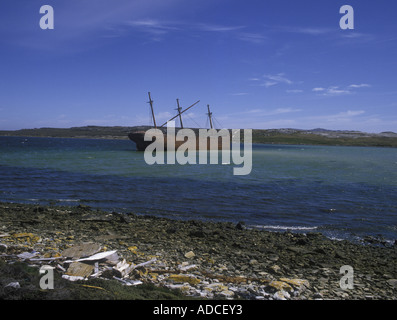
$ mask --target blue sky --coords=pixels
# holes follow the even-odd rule
[[[185,118],[185,126],[206,127],[206,105],[210,105],[218,128],[292,128],[309,129],[316,128],[358,130],[372,132],[397,131],[397,2],[388,0],[320,0],[53,0],[0,0],[0,129],[83,126],[87,125],[126,126],[149,124],[148,90],[152,93],[157,121],[162,123],[175,114],[177,97],[184,109],[200,99],[199,104],[187,112]],[[354,30],[342,30],[339,25],[341,5],[350,4],[354,10]],[[47,4],[54,8],[54,30],[42,30],[39,25],[41,6]]]

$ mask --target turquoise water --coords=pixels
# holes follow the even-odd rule
[[[238,222],[243,220],[247,225],[278,231],[308,232],[312,231],[321,232],[330,237],[341,239],[360,239],[367,235],[380,236],[393,242],[397,237],[397,148],[383,148],[308,146],[254,145],[252,171],[248,176],[233,176],[233,165],[146,165],[143,152],[136,152],[134,143],[128,140],[105,140],[41,138],[0,137],[0,201],[69,205],[86,204],[100,209],[164,216],[183,219],[201,219]]]

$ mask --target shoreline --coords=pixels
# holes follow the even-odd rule
[[[292,129],[252,129],[252,142],[259,144],[309,145],[340,146],[386,147],[397,148],[397,133],[392,132],[372,133],[344,130],[337,130],[315,129],[310,130]],[[137,126],[133,127],[115,126],[111,127],[101,126],[88,126],[84,127],[60,128],[43,128],[12,130],[0,130],[0,136],[7,137],[31,137],[54,138],[100,139],[105,139],[128,140],[128,133],[133,130],[145,130],[152,127],[148,126]]]
[[[344,240],[332,240],[319,233],[309,233],[273,232],[246,228],[242,223],[187,221],[151,216],[105,212],[82,205],[76,207],[35,205],[0,202],[0,261],[2,268],[0,283],[0,299],[30,299],[72,299],[76,300],[103,299],[177,299],[312,300],[397,300],[397,245],[387,247],[357,244]],[[94,243],[100,245],[101,251],[116,250],[120,260],[132,266],[147,265],[133,270],[124,280],[143,283],[135,286],[126,286],[102,276],[74,282],[60,278],[65,271],[58,269],[57,264],[65,270],[69,266],[62,255],[65,250],[83,243]],[[5,272],[12,261],[27,265],[33,263],[28,258],[24,263],[16,256],[24,252],[36,252],[36,258],[55,258],[49,263],[56,268],[55,290],[41,290],[38,285],[39,273],[36,264],[36,274],[30,282],[17,278],[13,272]],[[353,270],[353,289],[342,289],[340,283],[343,276],[340,272],[342,266],[351,266]],[[8,283],[20,281],[20,290],[6,287]]]

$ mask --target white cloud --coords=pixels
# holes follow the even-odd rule
[[[313,92],[321,93],[321,95],[328,96],[334,96],[350,94],[352,93],[350,90],[346,89],[341,89],[340,87],[336,86],[331,86],[327,88],[317,87],[312,89]]]
[[[241,96],[248,95],[248,93],[244,92],[240,92],[238,93],[234,93],[230,95],[237,96]]]
[[[267,38],[260,33],[244,32],[241,31],[247,27],[240,25],[235,26],[225,25],[221,25],[202,23],[191,24],[181,21],[161,21],[154,19],[144,19],[142,20],[132,20],[125,22],[125,25],[156,36],[160,36],[172,32],[182,32],[186,30],[215,33],[228,34],[235,39],[256,44],[262,43]]]
[[[278,84],[278,82],[272,81],[267,81],[263,83],[262,82],[262,86],[265,86],[267,88]]]
[[[290,107],[288,108],[278,108],[272,111],[274,112],[270,113],[274,115],[276,114],[280,114],[291,113],[303,111],[300,109],[295,109]]]
[[[256,33],[251,33],[243,32],[245,33],[240,32],[237,36],[237,39],[248,42],[256,44],[260,44],[263,43],[266,38],[266,37],[260,34]]]
[[[273,81],[277,83],[279,83],[292,84],[293,82],[287,78],[285,77],[284,73],[278,73],[280,74],[273,75],[265,74],[264,77],[265,78]]]
[[[314,123],[318,123],[319,126],[325,126],[325,124],[331,125],[334,124],[345,123],[345,124],[350,122],[355,118],[359,116],[364,114],[366,112],[363,110],[348,110],[346,111],[340,112],[335,114],[331,114],[316,116],[310,116],[305,118],[308,120]]]
[[[142,20],[136,20],[128,21],[124,24],[129,27],[135,28],[147,34],[151,35],[151,39],[158,41],[162,39],[160,37],[165,35],[171,32],[174,32],[180,30],[179,27],[176,27],[177,23],[173,22],[167,22],[161,21],[154,19],[144,19]]]
[[[286,84],[290,85],[294,83],[294,82],[286,77],[284,73],[273,74],[265,74],[261,77],[263,78],[257,78],[255,77],[248,80],[262,83],[256,85],[260,86],[263,86],[267,88],[277,85],[282,84]]]
[[[279,31],[293,33],[297,33],[301,34],[317,36],[318,35],[323,35],[331,32],[335,30],[329,28],[309,27],[298,27],[284,26],[280,26],[282,27],[277,27],[275,28]]]
[[[328,88],[318,87],[313,88],[312,91],[315,92],[320,93],[325,96],[335,96],[351,94],[356,93],[352,90],[361,88],[370,87],[370,85],[368,84],[362,83],[364,84],[352,84],[346,87],[347,88],[342,88],[338,86],[329,86]]]
[[[224,26],[220,25],[202,24],[198,24],[197,26],[200,30],[212,32],[227,32],[239,30],[245,28],[245,26]]]
[[[270,110],[257,108],[244,111],[245,112],[240,112],[232,113],[227,115],[228,117],[230,116],[234,117],[238,115],[238,116],[245,115],[255,115],[255,117],[265,117],[276,115],[291,113],[294,113],[302,111],[302,109],[288,107],[286,108],[278,108]]]
[[[294,28],[290,31],[293,32],[310,35],[322,35],[330,32],[334,30],[326,28],[310,27],[306,27],[308,28]]]
[[[293,89],[291,90],[286,90],[287,93],[302,93],[303,91],[304,90],[297,89]]]
[[[156,115],[155,114],[156,120],[158,119],[159,120],[167,120],[173,116],[170,112],[166,111],[167,112],[161,112]]]
[[[264,111],[261,109],[250,109],[252,110],[248,110],[247,113],[259,113]]]
[[[328,88],[324,94],[325,95],[331,96],[340,95],[350,94],[351,92],[351,91],[343,89],[341,89],[337,86],[333,86]]]
[[[348,117],[352,117],[360,115],[365,113],[365,111],[361,110],[354,111],[350,110],[349,110],[345,112],[341,112],[336,115],[337,118],[341,117],[345,118]]]
[[[368,84],[352,84],[348,87],[351,88],[357,88],[370,87],[370,85]]]

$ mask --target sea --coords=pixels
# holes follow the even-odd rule
[[[319,232],[332,239],[358,241],[371,237],[392,244],[397,238],[397,148],[252,144],[252,170],[249,175],[233,175],[234,164],[190,164],[182,165],[158,164],[148,165],[145,161],[143,152],[136,151],[135,144],[128,140],[14,137],[0,137],[0,201],[5,202],[68,206],[87,205],[95,209],[189,220],[243,222],[249,227],[278,232],[295,232],[300,233]]]

